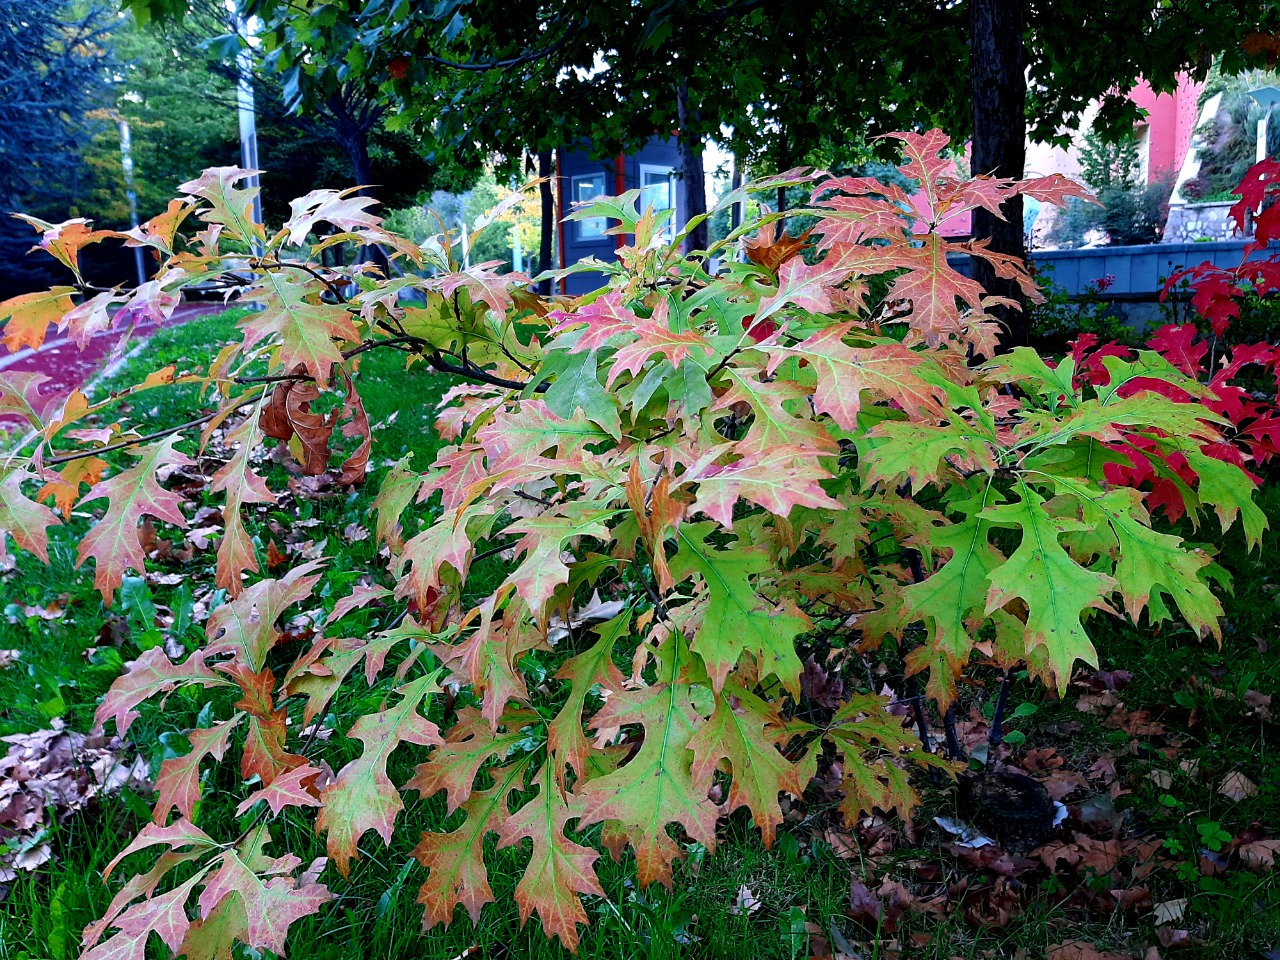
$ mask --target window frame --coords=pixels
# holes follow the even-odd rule
[[[574,205],[608,196],[606,174],[601,171],[571,176],[570,181],[570,190]],[[576,221],[576,239],[581,242],[592,242],[607,239],[608,217],[592,217]],[[588,198],[580,198],[579,193],[579,183],[594,182],[599,184],[600,192]]]
[[[655,213],[659,209],[670,209],[673,213],[663,232],[669,241],[674,239],[676,230],[677,205],[676,182],[676,167],[664,164],[642,163],[639,166],[639,185],[641,193],[640,208],[642,213],[647,207],[644,191],[653,184],[646,183],[646,177],[655,174],[662,176],[666,181],[668,188],[668,198],[669,206],[661,208],[655,207]]]

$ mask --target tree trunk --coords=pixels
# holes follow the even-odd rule
[[[370,196],[373,178],[372,167],[368,146],[368,130],[357,126],[341,139],[348,152],[356,185],[360,187],[360,195]],[[361,248],[360,258],[369,260],[377,264],[385,277],[391,277],[391,269],[387,252],[380,245],[374,244]]]
[[[360,189],[361,195],[370,195],[370,189],[373,178],[371,160],[369,153],[367,132],[356,130],[345,141],[352,167],[355,183]]]
[[[687,82],[682,79],[677,90],[678,121],[680,126],[678,144],[681,162],[681,175],[684,185],[686,222],[706,213],[707,208],[701,140],[693,136],[688,98]],[[708,227],[705,219],[690,232],[684,243],[686,252],[699,249],[705,250],[708,245]]]
[[[538,153],[538,175],[542,180],[539,189],[541,207],[540,216],[539,271],[544,272],[552,268],[552,259],[553,241],[556,225],[555,220],[552,181],[554,173],[552,152],[548,150]],[[545,279],[539,283],[538,293],[548,297],[552,291],[552,283],[550,279]]]
[[[973,112],[972,173],[1020,179],[1024,176],[1026,124],[1025,119],[1026,87],[1023,37],[1025,24],[1025,0],[970,0],[970,84]],[[1022,308],[995,307],[992,311],[1004,328],[1001,351],[1029,343],[1030,326],[1025,300],[1015,281],[998,278],[987,261],[977,257],[971,258],[973,276],[989,294],[1010,298]],[[989,240],[989,250],[1025,259],[1022,197],[1017,196],[1002,205],[1005,221],[980,208],[972,213],[972,236],[975,241]]]

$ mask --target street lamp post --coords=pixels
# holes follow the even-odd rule
[[[123,173],[131,227],[136,229],[139,225],[137,194],[132,153],[131,130],[128,121],[122,118],[118,122]],[[134,246],[135,266],[138,286],[146,284],[146,273],[142,246]]]
[[[242,167],[253,172],[247,180],[248,187],[255,189],[252,205],[252,216],[254,223],[260,225],[264,222],[261,203],[256,124],[256,110],[252,77],[252,50],[247,46],[237,54],[237,84],[236,88]],[[243,18],[237,18],[239,26],[243,28],[247,37],[252,37],[252,25]],[[255,254],[260,256],[263,251],[255,241]]]

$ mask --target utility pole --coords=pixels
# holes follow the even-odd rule
[[[128,121],[122,118],[118,122],[123,173],[131,227],[135,229],[139,226],[137,195],[131,144],[131,131]],[[142,246],[134,247],[134,254],[137,282],[140,287],[147,281]]]
[[[263,220],[261,200],[256,122],[256,111],[252,75],[252,53],[247,45],[237,54],[237,100],[242,167],[253,172],[247,180],[247,186],[255,190],[252,206],[252,220],[261,227]],[[246,40],[253,35],[249,21],[242,17],[236,17],[236,26],[243,29]],[[255,254],[259,256],[263,253],[262,244],[254,242]]]

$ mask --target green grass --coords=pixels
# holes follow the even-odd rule
[[[1132,821],[1193,851],[1198,825],[1214,821],[1233,834],[1254,822],[1280,826],[1280,767],[1274,755],[1275,727],[1247,716],[1235,696],[1248,689],[1280,694],[1280,569],[1270,551],[1249,554],[1233,538],[1222,559],[1236,583],[1222,649],[1167,624],[1161,631],[1107,626],[1101,617],[1094,620],[1105,667],[1130,669],[1135,679],[1123,694],[1127,707],[1167,712],[1171,729],[1197,713],[1173,759],[1022,682],[1012,701],[1034,703],[1035,712],[1013,722],[1029,746],[1054,746],[1076,763],[1111,750],[1131,772],[1134,792],[1117,802]],[[637,890],[631,863],[614,864],[604,853],[597,867],[609,899],[587,898],[592,925],[584,931],[579,956],[589,958],[807,957],[807,938],[791,936],[806,920],[864,944],[875,937],[845,917],[850,878],[862,865],[839,858],[804,826],[790,825],[772,851],[764,851],[748,820],[733,817],[714,856],[693,855],[677,872],[673,889]],[[528,854],[518,848],[489,852],[495,898],[476,927],[460,912],[451,927],[420,935],[421,908],[413,901],[425,871],[408,855],[421,830],[451,827],[442,800],[409,795],[390,849],[369,835],[348,881],[325,873],[338,902],[293,927],[289,955],[300,960],[363,957],[451,960],[477,944],[482,956],[566,960],[568,953],[544,938],[535,920],[522,929],[512,895]],[[73,538],[61,530],[52,536],[50,567],[20,554],[18,572],[0,582],[0,648],[20,648],[23,661],[0,674],[0,736],[41,729],[59,716],[73,729],[88,730],[98,698],[146,638],[143,622],[132,613],[131,636],[118,651],[97,639],[109,615],[92,587],[92,570],[76,568]],[[375,430],[374,473],[356,493],[325,499],[302,499],[267,509],[254,522],[263,535],[279,538],[299,521],[318,521],[305,535],[327,541],[330,564],[320,599],[330,605],[364,571],[384,569],[371,540],[348,541],[341,530],[354,521],[365,522],[385,466],[409,452],[420,469],[429,465],[441,443],[431,429],[435,406],[450,382],[420,365],[405,371],[401,355],[373,353],[360,366],[359,387]],[[76,957],[81,927],[101,913],[117,885],[103,883],[100,871],[150,817],[146,799],[128,795],[106,799],[51,831],[55,860],[37,873],[19,875],[0,909],[0,959]],[[1085,938],[1111,950],[1153,942],[1150,917],[1083,919],[1050,884],[1026,892],[1025,908],[1000,930],[974,926],[956,909],[945,917],[907,915],[895,938],[919,957],[1042,956],[1048,943]],[[1189,871],[1160,870],[1150,878],[1153,900],[1189,898],[1185,922],[1207,944],[1202,955],[1244,956],[1280,944],[1280,881],[1236,870],[1222,878],[1200,878],[1188,853]],[[161,333],[112,381],[122,385],[166,364],[197,368],[233,336],[234,312]],[[195,724],[205,694],[180,691],[162,709],[145,709],[129,737],[154,764],[186,747],[181,731]],[[215,836],[234,835],[241,827],[233,811],[244,790],[233,764],[210,769],[198,821]],[[137,396],[133,418],[162,426],[179,424],[202,409],[193,389]],[[287,848],[306,861],[325,852],[304,814],[294,811],[272,824],[277,852]],[[188,584],[150,587],[153,603],[178,612],[193,601],[189,583],[212,582],[212,552],[179,567]],[[331,708],[337,730],[377,705],[386,690],[348,683]],[[926,829],[917,848],[898,850],[876,870],[909,879],[911,861],[938,856],[936,835]],[[1259,785],[1259,795],[1240,804],[1225,800],[1213,789],[1225,773],[1237,769]],[[385,626],[391,614],[374,610],[351,620],[353,629],[371,631]],[[392,778],[402,783],[420,756],[405,748],[393,760]],[[359,748],[336,735],[326,756],[335,769]],[[47,621],[22,610],[56,601],[66,608],[62,618]],[[1273,524],[1280,522],[1280,488],[1271,486],[1261,496]],[[735,911],[738,889],[746,885],[762,904],[752,912]],[[930,791],[929,811],[953,809],[951,793]],[[494,584],[505,570],[495,557],[476,573]],[[1170,787],[1161,788],[1145,775],[1151,769],[1170,773]],[[1198,781],[1177,767],[1183,759],[1200,763]],[[202,638],[195,625],[179,638],[193,648]],[[1084,725],[1069,737],[1057,732],[1065,720]],[[885,955],[873,945],[862,949],[867,958]],[[274,490],[284,488],[280,471],[270,481]]]

